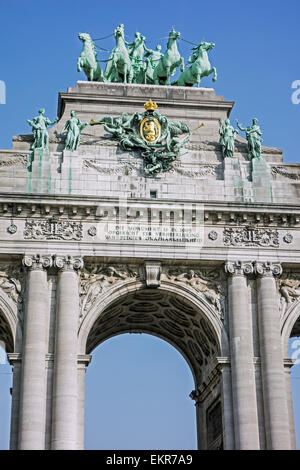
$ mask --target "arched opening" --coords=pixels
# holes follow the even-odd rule
[[[194,386],[193,377],[190,368],[180,353],[165,341],[147,334],[122,334],[109,339],[99,346],[93,352],[93,359],[86,372],[85,441],[85,449],[197,449],[197,437],[195,407],[189,395]]]
[[[194,381],[194,390],[191,396],[195,399],[196,405],[198,444],[199,448],[222,448],[223,435],[221,387],[219,371],[216,367],[217,356],[221,355],[220,337],[204,312],[192,302],[175,292],[167,289],[150,289],[140,288],[114,297],[112,301],[106,303],[104,310],[97,314],[94,307],[94,316],[87,333],[86,325],[81,326],[86,335],[86,344],[85,353],[91,354],[94,349],[108,339],[124,333],[144,333],[161,338],[176,348],[189,365]],[[175,420],[179,409],[174,405]],[[121,383],[119,393],[122,393],[121,388],[125,384]],[[99,370],[99,378],[101,381],[101,370]],[[166,448],[158,445],[154,448]],[[111,448],[117,448],[113,443]]]
[[[296,449],[300,449],[300,399],[299,401],[300,393],[300,314],[293,326],[290,336],[289,341],[289,357],[294,360],[294,365],[292,366],[290,375],[291,383],[292,398],[293,408],[293,412],[295,431],[296,445]]]
[[[4,314],[0,308],[0,414],[1,418],[0,435],[0,449],[5,450],[9,448],[10,425],[11,413],[11,399],[10,390],[12,386],[12,371],[7,359],[7,353],[13,352],[13,335],[9,324]]]

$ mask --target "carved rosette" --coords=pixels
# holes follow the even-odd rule
[[[65,256],[61,256],[57,255],[54,260],[54,264],[59,270],[66,271],[70,271],[82,269],[84,265],[83,259],[80,257],[74,257],[69,255]]]
[[[225,273],[235,276],[251,275],[254,271],[253,266],[251,262],[231,261],[229,261],[225,263]]]
[[[255,262],[254,266],[254,270],[256,274],[262,277],[267,277],[278,276],[282,274],[282,267],[280,263],[264,262]]]
[[[160,283],[161,267],[161,263],[159,262],[147,262],[145,263],[145,267],[146,279],[145,277],[146,282],[146,286],[151,288],[155,288],[159,287]]]
[[[22,261],[23,266],[30,269],[31,270],[41,270],[46,269],[51,267],[53,263],[52,256],[50,255],[43,255],[37,254],[35,255],[25,255]]]

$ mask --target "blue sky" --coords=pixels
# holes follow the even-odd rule
[[[292,83],[300,78],[299,0],[267,0],[244,2],[234,0],[206,2],[191,0],[187,2],[175,0],[145,2],[133,0],[122,1],[34,0],[0,0],[0,79],[6,83],[6,104],[0,104],[0,148],[11,148],[13,135],[30,133],[31,129],[26,121],[36,115],[39,107],[45,107],[47,117],[54,118],[56,114],[58,93],[76,85],[76,81],[85,79],[83,73],[77,73],[77,59],[81,51],[81,44],[77,36],[78,32],[88,32],[95,38],[111,35],[118,24],[124,23],[127,40],[133,40],[135,31],[139,31],[147,37],[146,43],[150,48],[161,42],[164,51],[168,34],[172,27],[181,32],[181,38],[197,44],[203,39],[215,42],[215,48],[210,54],[211,64],[217,68],[218,79],[216,83],[205,77],[200,85],[215,88],[217,94],[235,103],[231,117],[232,123],[236,117],[246,126],[256,116],[263,132],[263,144],[283,149],[285,162],[300,163],[300,106],[292,103]],[[163,447],[195,448],[195,421],[193,404],[188,396],[193,386],[188,367],[175,349],[155,337],[128,335],[111,339],[97,349],[87,374],[87,434],[86,445],[88,449],[101,442],[107,448],[143,447],[143,435],[151,448],[158,448],[157,441],[158,436]],[[10,368],[0,364],[0,448],[7,448],[8,432]],[[293,367],[292,377],[294,397],[300,394],[300,365]],[[180,40],[179,48],[186,60],[190,53],[190,44]],[[97,43],[101,47],[111,50],[114,45],[113,37]],[[125,418],[134,408],[137,416],[129,422]],[[300,402],[298,397],[297,420],[300,437]],[[98,59],[102,60],[108,57],[107,53],[99,51]],[[164,431],[168,421],[169,431]],[[162,408],[158,408],[160,399]]]

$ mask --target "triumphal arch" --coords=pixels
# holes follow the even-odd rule
[[[195,385],[190,397],[195,401],[199,449],[294,449],[295,445],[290,375],[292,360],[288,358],[288,339],[300,335],[300,207],[300,165],[284,163],[282,150],[262,145],[263,124],[255,118],[246,128],[238,122],[235,128],[228,120],[234,103],[216,95],[214,89],[199,86],[203,70],[217,79],[215,67],[206,69],[198,57],[206,57],[213,44],[203,42],[194,49],[188,64],[175,83],[169,83],[172,72],[159,48],[147,51],[148,57],[142,69],[134,46],[145,37],[136,35],[135,41],[122,51],[128,51],[129,65],[121,61],[117,48],[104,73],[85,60],[84,49],[78,61],[78,69],[84,69],[88,79],[59,94],[57,118],[48,118],[43,108],[26,125],[30,134],[13,136],[13,149],[0,151],[0,267],[0,336],[13,369],[11,432],[11,449],[83,449],[85,372],[95,347],[112,336],[127,332],[153,334],[165,339],[181,352],[191,368]],[[172,52],[179,33],[171,31],[168,46]],[[122,38],[125,28],[121,24],[115,31],[117,45]],[[92,44],[89,36],[81,33],[80,38],[87,48]],[[150,60],[155,57],[160,67]]]

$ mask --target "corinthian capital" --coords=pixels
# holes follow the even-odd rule
[[[32,270],[42,270],[51,267],[53,263],[51,255],[44,255],[37,254],[33,255],[25,255],[23,258],[22,262],[23,266],[24,266]]]
[[[233,261],[229,261],[225,263],[225,272],[232,275],[237,276],[248,275],[253,273],[253,267],[252,262]]]
[[[260,276],[265,277],[277,276],[282,274],[282,267],[280,263],[264,262],[255,262],[254,269],[256,274]]]
[[[56,255],[54,261],[54,265],[58,268],[64,271],[70,271],[77,270],[83,268],[83,260],[81,257],[77,257],[69,256],[70,255],[64,256]]]

